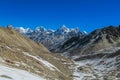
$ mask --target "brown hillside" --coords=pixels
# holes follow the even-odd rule
[[[14,30],[15,29],[9,28],[4,28],[0,27],[0,64],[6,64],[12,67],[15,67],[21,69],[26,70],[33,73],[37,74],[45,78],[46,79],[53,80],[57,79],[58,80],[72,80],[72,69],[71,71],[68,67],[70,66],[66,63],[72,64],[72,62],[70,60],[57,55],[51,54],[43,45],[39,44],[38,44],[27,38],[21,35]],[[65,63],[67,64],[64,64]]]

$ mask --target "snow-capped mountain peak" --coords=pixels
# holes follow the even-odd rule
[[[45,27],[41,26],[39,28],[38,26],[35,30],[35,32],[46,32],[47,31]]]
[[[68,28],[64,25],[58,29],[57,32],[61,32],[60,33],[64,32],[68,33],[66,32],[70,32],[70,29]]]
[[[77,27],[78,28],[72,28],[71,31],[77,33],[81,30]]]
[[[84,34],[88,34],[87,31],[83,31]]]
[[[16,30],[20,33],[25,34],[26,33],[30,33],[34,31],[29,28],[26,28],[26,29],[22,27],[17,27]]]
[[[33,30],[29,28],[27,28],[26,30],[25,28],[25,33],[29,33],[33,32]]]

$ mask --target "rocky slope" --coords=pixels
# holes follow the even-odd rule
[[[96,52],[91,55],[84,55],[80,57],[75,59],[76,66],[75,71],[76,69],[75,75],[79,76],[78,77],[77,80],[119,80],[120,78],[120,47],[117,47],[108,49],[101,50]]]
[[[81,55],[90,54],[99,50],[105,49],[106,48],[110,48],[119,47],[120,45],[119,46],[120,42],[120,27],[116,27],[111,26],[103,28],[102,29],[98,29],[85,36],[81,39],[80,37],[73,37],[67,41],[62,45],[57,48],[56,51],[57,52],[66,52],[71,54],[69,55]]]
[[[31,75],[31,72],[39,76],[34,78],[37,80],[56,80],[73,80],[72,71],[73,70],[69,68],[69,65],[72,64],[71,60],[65,58],[57,55],[50,52],[41,44],[40,43],[38,44],[27,38],[26,38],[18,33],[12,28],[11,27],[5,28],[0,27],[0,79],[5,80],[18,80],[21,78],[17,79],[14,76],[14,71],[16,72],[16,76],[21,77],[23,77],[18,74],[20,74],[27,71],[26,76],[24,75],[23,79],[21,80],[28,79],[29,75]],[[10,73],[11,70],[13,70],[11,74]],[[26,70],[24,71],[20,71],[22,70]],[[32,78],[33,76],[29,77]],[[7,67],[8,70],[6,70]],[[7,65],[8,67],[5,66]],[[8,72],[3,72],[6,71]],[[3,67],[4,69],[2,69]],[[19,70],[20,68],[21,70]],[[12,74],[13,72],[13,76]]]
[[[63,53],[68,56],[75,60],[76,66],[74,75],[75,74],[78,78],[75,79],[78,80],[119,80],[120,78],[120,26],[116,27],[111,26],[103,28],[102,29],[98,29],[89,34],[83,38],[82,39],[78,37],[74,37],[65,42],[65,43],[57,48],[56,52],[60,52]]]
[[[55,49],[60,45],[61,45],[66,41],[73,37],[77,37],[77,36],[82,37],[87,34],[84,32],[79,32],[81,31],[77,28],[71,29],[67,28],[64,24],[63,26],[55,31],[53,30],[49,30],[45,29],[42,25],[42,27],[38,27],[33,31],[30,29],[29,28],[25,29],[21,27],[17,28],[16,30],[21,33],[25,35],[31,39],[39,43],[41,43],[51,51],[54,52]]]

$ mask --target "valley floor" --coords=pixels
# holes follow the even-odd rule
[[[76,80],[120,80],[120,70],[119,66],[120,66],[118,58],[120,58],[120,57],[113,57],[115,58],[110,58],[108,59],[104,58],[100,59],[96,59],[90,60],[91,59],[86,60],[78,61],[75,62],[76,66],[75,65],[74,75],[76,76],[75,79]]]

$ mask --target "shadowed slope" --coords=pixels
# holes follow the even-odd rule
[[[59,46],[56,50],[56,52],[64,52],[71,53],[68,55],[72,56],[77,55],[81,55],[90,54],[99,50],[101,50],[107,48],[119,47],[120,45],[120,27],[116,27],[110,26],[105,28],[99,29],[98,29],[94,31],[88,35],[83,38],[82,39],[78,37],[74,37],[65,42],[62,46]]]

